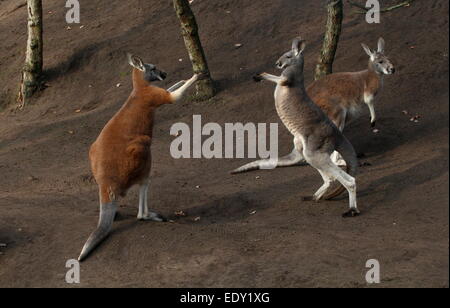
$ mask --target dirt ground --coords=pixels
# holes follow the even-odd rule
[[[109,239],[81,266],[81,287],[365,287],[366,260],[377,259],[381,263],[382,287],[449,287],[449,167],[448,0],[415,1],[412,5],[382,15],[381,25],[370,25],[346,3],[344,27],[334,71],[355,71],[365,69],[368,59],[360,45],[363,41],[374,48],[379,35],[384,37],[388,54],[396,65],[397,75],[387,77],[377,105],[379,134],[372,133],[367,110],[347,127],[346,134],[359,153],[365,153],[358,177],[358,198],[363,215],[354,219],[343,219],[341,215],[349,205],[345,195],[333,202],[314,203],[301,201],[301,196],[312,194],[322,183],[316,170],[305,166],[231,176],[228,172],[249,160],[175,160],[169,155],[170,127],[177,122],[192,123],[192,114],[201,114],[204,122],[233,123],[280,123],[280,153],[289,153],[292,139],[279,121],[273,103],[273,85],[252,83],[251,76],[263,70],[275,72],[274,61],[290,47],[291,38],[301,35],[308,40],[306,59],[306,81],[310,81],[321,43],[325,17],[322,0],[229,0],[215,1],[195,0],[193,4],[212,73],[221,91],[213,100],[201,103],[184,102],[161,108],[156,115],[150,204],[152,208],[170,217],[175,223],[146,223],[136,221],[138,192],[134,188],[120,204],[120,216]],[[124,55],[129,50],[170,73],[164,87],[191,76],[192,72],[170,1],[116,0],[82,1],[81,26],[73,24],[69,31],[64,18],[66,10],[60,0],[44,0],[46,88],[22,111],[16,111],[13,104],[5,105],[17,92],[26,38],[26,8],[17,8],[17,0],[3,0],[0,4],[0,117],[0,242],[8,245],[0,248],[0,287],[65,287],[66,261],[77,257],[88,235],[95,227],[98,216],[97,189],[91,178],[87,154],[89,147],[105,124],[124,102],[131,91],[130,69]],[[183,210],[188,217],[176,218],[174,213]],[[419,123],[409,121],[412,115],[421,115]],[[382,1],[383,6],[398,2]]]

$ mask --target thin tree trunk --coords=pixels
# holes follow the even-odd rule
[[[315,80],[317,80],[328,74],[331,74],[334,60],[337,49],[342,27],[342,23],[344,15],[343,8],[343,0],[328,0],[327,10],[328,12],[327,22],[323,45],[315,71]]]
[[[177,15],[181,23],[181,30],[188,53],[193,66],[194,73],[198,74],[202,74],[202,80],[199,80],[196,84],[196,99],[201,100],[209,99],[215,95],[215,90],[213,81],[211,77],[204,51],[202,47],[198,32],[198,26],[194,15],[190,7],[188,0],[173,0],[174,7]]]
[[[28,37],[25,63],[22,74],[22,81],[19,96],[19,101],[22,106],[26,103],[27,99],[31,97],[39,88],[42,74],[43,64],[43,35],[42,12],[42,0],[27,0],[28,22]]]

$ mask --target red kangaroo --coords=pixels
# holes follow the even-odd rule
[[[188,88],[192,86],[198,79],[200,75],[195,75],[187,81],[181,81],[167,90],[151,85],[151,82],[164,80],[167,74],[157,69],[155,65],[145,63],[138,57],[128,54],[128,60],[133,69],[132,77],[133,83],[133,90],[129,98],[118,112],[107,124],[91,147],[89,154],[92,172],[99,188],[100,208],[100,216],[97,229],[92,233],[83,248],[78,261],[82,261],[109,235],[117,210],[117,201],[119,196],[123,197],[131,186],[140,185],[138,220],[165,222],[166,220],[163,216],[148,210],[148,192],[151,163],[151,147],[154,112],[161,105],[174,103],[182,98]]]

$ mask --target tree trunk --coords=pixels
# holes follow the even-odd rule
[[[174,7],[181,24],[181,30],[188,53],[193,66],[194,73],[198,74],[202,74],[202,80],[199,80],[196,84],[196,99],[201,100],[207,100],[215,95],[214,83],[211,77],[206,58],[198,33],[198,26],[194,15],[190,7],[188,0],[173,0]]]
[[[337,49],[342,27],[342,23],[344,15],[343,10],[343,0],[328,0],[327,10],[328,12],[327,22],[323,45],[315,71],[315,80],[317,80],[328,74],[331,74],[332,72],[333,63]]]
[[[22,106],[26,103],[27,99],[29,98],[39,89],[41,80],[43,65],[43,38],[42,15],[42,0],[27,0],[28,22],[28,37],[25,64],[23,68],[21,89],[19,95],[19,101]]]

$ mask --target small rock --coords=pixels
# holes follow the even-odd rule
[[[254,215],[258,212],[255,210],[251,212],[250,215]]]
[[[411,123],[412,122],[418,123],[420,118],[422,117],[419,115],[417,115],[411,118],[410,119]]]
[[[236,48],[240,48],[244,45],[242,44],[238,43],[234,45]]]
[[[197,217],[193,220],[197,222],[201,220],[201,217]]]
[[[37,178],[33,176],[29,176],[28,179],[30,181],[37,181],[38,179]]]
[[[72,135],[74,134],[74,131],[73,130],[69,130],[68,133]]]
[[[181,211],[176,211],[175,214],[176,216],[181,217],[186,217],[187,215],[185,212]]]
[[[76,111],[75,109],[75,113],[80,113],[81,111],[81,109],[77,109]]]
[[[4,243],[0,243],[0,248],[6,248],[7,246],[8,245]]]
[[[381,131],[379,129],[375,129],[374,128],[373,133],[377,134]]]
[[[197,184],[196,189],[200,189],[201,187],[202,186],[198,185]]]
[[[121,87],[121,83],[119,83],[115,86],[118,88]]]

